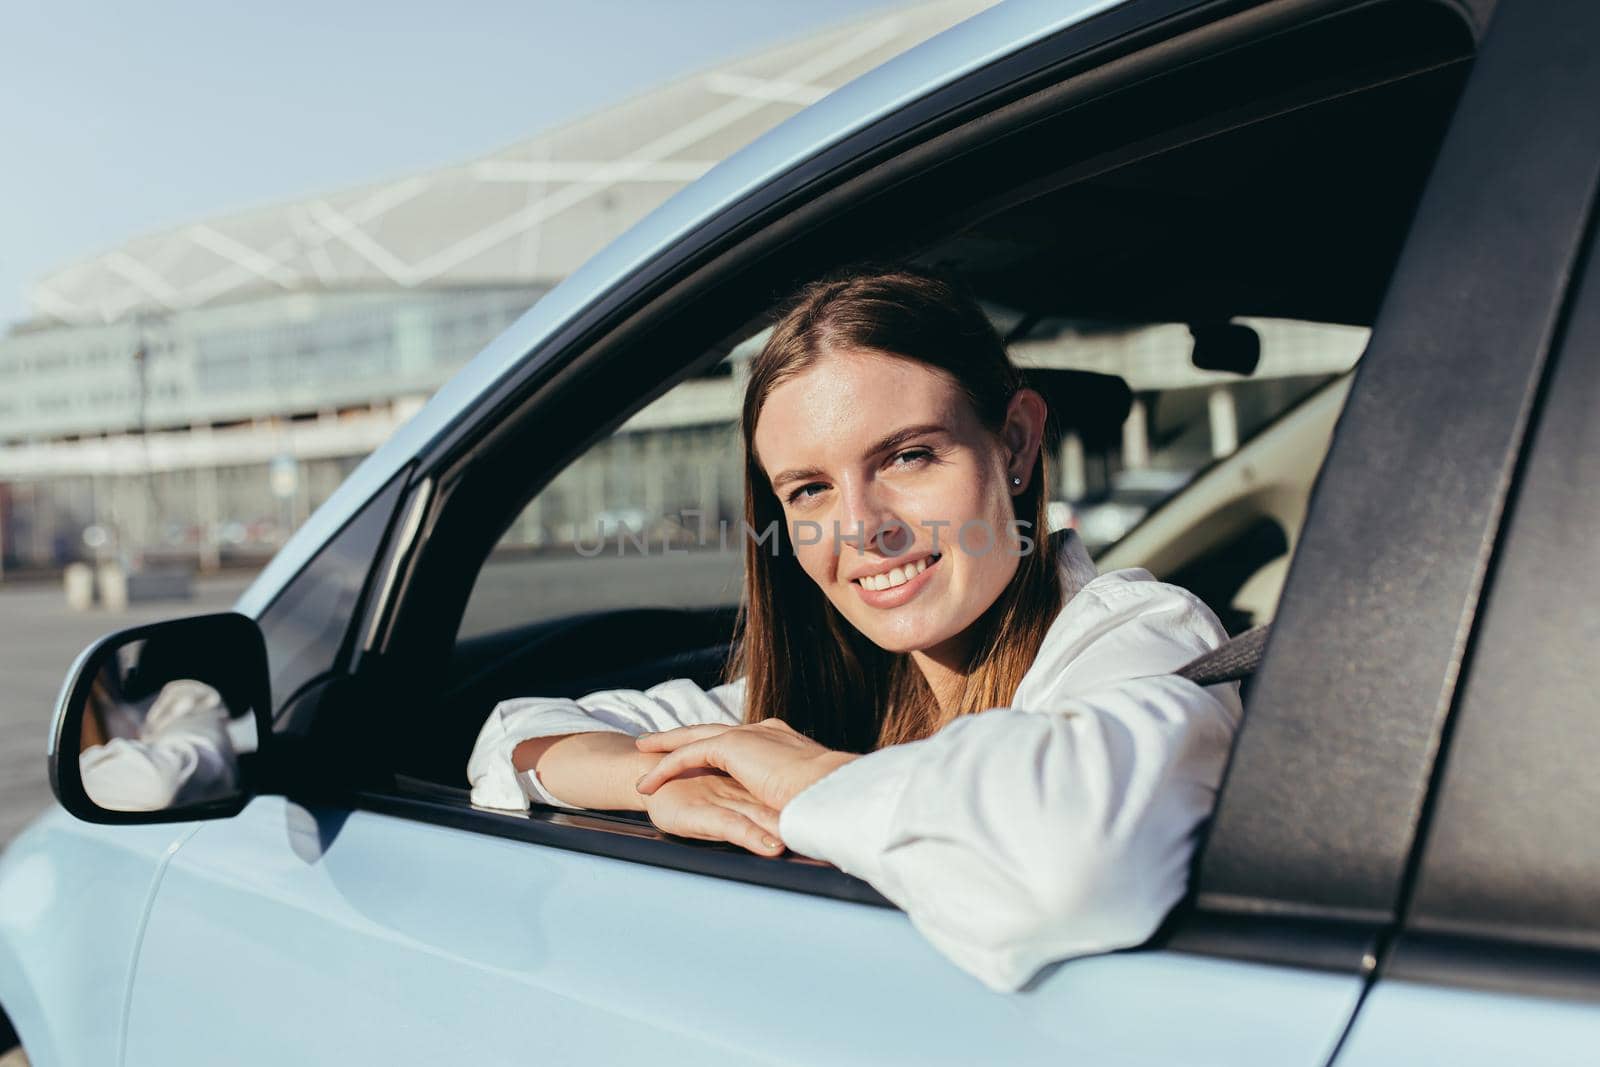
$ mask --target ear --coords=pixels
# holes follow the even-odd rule
[[[1001,436],[1008,453],[1006,474],[1008,490],[1014,495],[1026,491],[1042,442],[1048,407],[1041,394],[1030,388],[1021,388],[1013,395],[1009,402]],[[1021,484],[1012,483],[1015,478],[1021,478]]]

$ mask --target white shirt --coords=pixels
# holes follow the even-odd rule
[[[215,688],[195,680],[179,679],[167,683],[158,694],[134,736],[114,736],[104,744],[89,747],[80,754],[80,776],[90,799],[102,808],[123,811],[154,811],[224,797],[237,792],[238,774],[235,749],[229,733],[227,709]],[[136,719],[122,704],[103,711],[109,716],[120,716],[121,721],[107,723],[108,729],[125,731]]]
[[[1061,538],[1060,571],[1066,599],[1009,706],[961,716],[928,738],[863,754],[802,791],[780,812],[779,833],[788,848],[862,878],[900,908],[937,949],[996,991],[1014,991],[1050,961],[1136,945],[1148,939],[1185,891],[1197,828],[1210,812],[1242,710],[1236,682],[1203,687],[1170,673],[1228,640],[1216,615],[1194,595],[1135,567],[1098,575],[1075,532]],[[702,722],[741,723],[744,679],[705,691],[688,679],[668,680],[646,690],[603,690],[578,699],[521,697],[497,704],[480,732],[467,768],[474,805],[525,810],[529,800],[572,807],[548,792],[531,771],[518,780],[510,753],[524,739],[604,729],[634,735]]]

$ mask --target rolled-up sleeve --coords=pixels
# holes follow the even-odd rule
[[[1211,810],[1241,712],[1237,682],[1203,688],[1170,672],[1227,640],[1215,615],[1190,593],[1135,571],[1107,574],[1079,591],[1053,625],[1012,706],[960,717],[929,738],[868,753],[832,772],[795,797],[780,813],[780,833],[788,847],[863,878],[906,912],[914,925],[944,954],[996,991],[1014,991],[1050,961],[1139,944],[1150,936],[1184,892],[1197,829]]]
[[[585,732],[617,732],[632,736],[700,723],[739,724],[743,715],[744,678],[706,690],[689,679],[671,679],[644,690],[616,689],[596,691],[579,698],[523,697],[502,701],[495,706],[481,728],[466,768],[473,805],[512,810],[526,810],[530,804],[512,762],[512,751],[525,740]],[[542,803],[576,807],[552,795],[539,781],[535,773],[522,777],[534,799]]]

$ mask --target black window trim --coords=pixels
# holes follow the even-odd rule
[[[545,846],[829,898],[890,908],[895,906],[865,882],[822,862],[791,854],[776,858],[759,856],[735,845],[673,838],[646,822],[618,813],[537,805],[525,814],[471,806],[467,791],[418,780],[400,781],[393,790],[368,789],[355,792],[354,801],[362,809]]]
[[[361,672],[363,659],[374,650],[382,647],[399,604],[397,592],[402,572],[424,539],[429,506],[433,500],[435,483],[430,475],[416,473],[413,465],[406,472],[408,479],[394,507],[393,529],[376,555],[370,582],[375,583],[370,596],[365,596],[353,615],[354,623],[349,639],[349,655],[346,661],[353,672]]]

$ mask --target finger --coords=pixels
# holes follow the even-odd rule
[[[785,851],[785,847],[775,831],[769,831],[745,815],[725,807],[716,807],[711,810],[720,813],[714,816],[717,828],[723,839],[759,855],[776,856]]]
[[[779,813],[763,804],[741,789],[739,795],[719,799],[718,803],[744,816],[763,830],[770,837],[781,841],[781,835],[778,831]]]
[[[635,739],[636,747],[642,751],[667,752],[694,741],[715,736],[733,727],[722,724],[697,724],[657,732],[640,734]]]
[[[786,848],[777,833],[767,831],[749,818],[716,802],[705,802],[675,813],[673,817],[656,825],[665,832],[694,839],[729,842],[761,855],[772,856],[780,855]]]
[[[751,795],[744,785],[739,785],[738,779],[725,779],[715,798],[714,803],[733,809],[777,840],[782,840],[782,833],[778,833],[778,811],[768,807]]]
[[[693,742],[667,753],[656,765],[637,780],[636,789],[640,794],[649,795],[662,784],[685,771],[700,767],[728,770],[724,763],[721,747],[715,737],[701,741]]]

